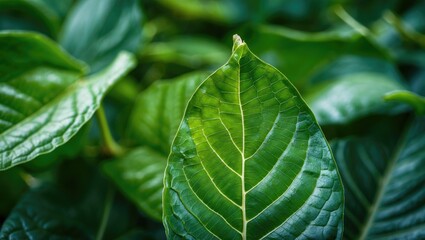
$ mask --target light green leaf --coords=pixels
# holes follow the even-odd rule
[[[166,80],[156,82],[146,90],[140,94],[136,101],[130,120],[128,131],[133,140],[138,144],[145,145],[116,160],[105,163],[103,167],[106,174],[118,187],[121,191],[143,211],[156,220],[160,221],[162,214],[162,199],[163,179],[166,162],[170,149],[173,138],[177,130],[188,100],[202,80],[206,78],[208,74],[201,72],[196,72],[184,75],[176,79]]]
[[[297,91],[284,75],[252,54],[245,43],[236,35],[233,53],[229,61],[201,84],[189,102],[181,124],[174,141],[165,174],[163,200],[164,209],[163,220],[168,238],[205,239],[278,239],[311,238],[332,239],[341,237],[343,226],[342,218],[343,210],[343,190],[329,146],[313,115]]]
[[[249,40],[253,42],[252,48],[254,52],[258,52],[260,57],[270,62],[285,74],[288,78],[292,80],[295,86],[302,91],[308,87],[310,77],[327,64],[344,55],[353,54],[363,56],[383,58],[388,58],[388,54],[380,49],[374,42],[355,31],[351,29],[336,29],[331,31],[315,33],[310,33],[298,31],[278,26],[263,26],[258,28],[256,34]],[[302,56],[302,61],[299,60]]]
[[[90,65],[92,73],[100,70],[108,65],[117,56],[120,51],[136,52],[141,38],[141,14],[137,0],[85,0],[79,1],[70,14],[64,24],[60,38],[61,45],[70,53],[77,58],[84,61]]]
[[[111,178],[121,191],[144,212],[153,218],[159,221],[161,220],[162,208],[163,173],[166,165],[166,155],[147,147],[143,147],[134,150],[123,157],[106,163],[103,165],[103,169],[107,175]]]
[[[317,119],[321,125],[336,124],[346,124],[365,116],[372,114],[385,113],[398,113],[403,109],[394,104],[386,103],[384,99],[385,94],[395,90],[405,89],[405,87],[401,82],[400,77],[393,66],[387,63],[379,61],[375,59],[346,57],[339,60],[332,64],[322,72],[322,80],[315,80],[321,82],[308,90],[305,95],[305,99],[314,112]]]
[[[112,85],[135,65],[134,60],[128,53],[121,53],[114,62],[102,72],[87,78],[80,78],[81,66],[52,43],[40,35],[25,33],[2,33],[0,37],[0,44],[1,52],[9,54],[0,64],[0,171],[31,160],[41,154],[48,153],[69,140],[91,117],[98,107],[104,95]]]
[[[360,138],[349,138],[338,140],[332,143],[333,149],[344,184],[346,192],[345,224],[344,239],[421,239],[425,237],[424,219],[425,213],[425,174],[425,118],[421,117],[413,121],[400,141],[397,147],[387,146],[376,140]]]
[[[421,115],[425,113],[425,97],[420,96],[415,93],[405,90],[397,90],[399,91],[394,91],[386,94],[384,97],[386,101],[394,101],[399,102],[406,103],[413,107],[415,109],[416,113]]]

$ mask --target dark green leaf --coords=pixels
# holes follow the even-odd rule
[[[205,239],[284,239],[309,238],[333,239],[342,237],[343,190],[329,146],[313,115],[296,90],[284,75],[252,54],[239,37],[235,36],[235,42],[233,52],[229,61],[203,82],[190,100],[181,124],[174,141],[165,174],[164,205],[163,221],[168,238]]]
[[[140,25],[141,19],[141,14],[137,0],[85,0],[78,3],[68,17],[64,25],[60,42],[63,47],[75,57],[84,61],[91,66],[91,72],[96,72],[105,67],[117,56],[119,52],[124,50],[132,52],[136,51],[139,45],[141,38],[141,29]]]
[[[81,66],[51,42],[39,35],[27,33],[1,33],[0,38],[0,46],[2,53],[8,54],[0,64],[0,171],[31,160],[41,154],[48,153],[69,140],[91,117],[98,107],[103,96],[114,83],[135,65],[134,60],[128,53],[122,53],[117,58],[107,69],[90,77],[81,79]]]
[[[365,116],[372,114],[385,113],[399,113],[402,109],[393,104],[386,103],[384,99],[385,94],[397,90],[405,89],[400,76],[393,65],[376,59],[351,57],[346,57],[340,59],[327,67],[315,81],[320,83],[309,89],[305,95],[305,99],[314,112],[319,123],[323,125],[332,124],[346,124]]]
[[[349,138],[336,141],[332,144],[336,160],[340,169],[346,192],[345,224],[344,239],[421,239],[425,237],[424,219],[425,213],[425,174],[425,120],[423,117],[415,120],[400,141],[396,148],[371,139]]]
[[[315,33],[310,33],[292,30],[287,28],[276,26],[262,26],[257,29],[256,32],[250,40],[253,44],[252,49],[256,52],[258,52],[260,57],[270,62],[280,70],[302,91],[309,85],[308,81],[312,75],[326,65],[342,55],[353,54],[372,57],[387,58],[387,54],[380,49],[376,44],[356,31],[347,29],[337,29],[332,31]]]

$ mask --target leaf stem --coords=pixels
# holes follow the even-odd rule
[[[103,141],[108,152],[109,153],[114,156],[118,156],[122,154],[125,150],[117,143],[116,143],[112,136],[105,114],[102,104],[99,108],[96,113],[96,114],[100,128]]]
[[[112,206],[115,192],[114,192],[113,188],[109,188],[109,189],[106,196],[105,204],[103,214],[100,225],[98,231],[96,235],[96,240],[100,240],[103,239],[103,236],[105,232],[109,218],[110,213]]]
[[[391,11],[387,11],[384,15],[384,19],[390,24],[394,26],[398,32],[405,40],[413,42],[419,45],[423,48],[425,48],[425,35],[423,35],[408,26],[398,17],[393,13]]]

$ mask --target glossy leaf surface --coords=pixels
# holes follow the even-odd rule
[[[181,124],[174,141],[165,174],[164,205],[163,221],[168,238],[205,239],[292,239],[297,237],[331,239],[338,238],[342,235],[343,190],[330,149],[313,115],[290,82],[281,73],[252,54],[239,37],[235,36],[234,50],[230,60],[201,84],[189,102]]]
[[[141,38],[141,27],[139,26],[141,21],[141,13],[136,0],[86,0],[84,1],[79,1],[70,14],[65,22],[60,40],[61,45],[70,53],[77,58],[84,61],[89,64],[91,68],[91,72],[96,72],[107,66],[117,56],[120,51],[136,52]]]
[[[374,58],[346,56],[336,60],[314,76],[311,80],[315,85],[307,91],[304,96],[307,102],[312,109],[318,121],[322,125],[327,125],[346,124],[371,114],[386,113],[384,114],[398,113],[404,109],[397,104],[391,103],[387,103],[384,99],[385,94],[396,90],[405,89],[405,85],[399,73],[393,64]],[[370,86],[373,81],[373,87]]]
[[[139,95],[136,101],[133,111],[128,131],[130,135],[135,142],[145,146],[139,148],[116,160],[105,163],[103,167],[105,172],[125,195],[136,204],[139,208],[150,216],[159,221],[161,220],[162,212],[162,199],[163,179],[166,162],[168,156],[172,141],[184,112],[185,107],[190,97],[202,80],[207,77],[207,73],[190,73],[175,79],[157,82]]]
[[[425,207],[425,187],[425,130],[425,121],[423,117],[415,120],[396,148],[389,148],[381,143],[373,140],[354,138],[338,140],[332,144],[336,160],[344,183],[346,198],[344,239],[423,239],[425,235],[424,223]]]
[[[98,107],[103,96],[114,83],[134,65],[133,57],[126,53],[121,54],[108,68],[96,75],[86,78],[80,78],[81,66],[54,45],[41,36],[27,33],[7,33],[0,36],[1,47],[3,52],[10,52],[10,56],[0,63],[0,171],[31,160],[41,154],[49,152],[66,142],[89,120]]]

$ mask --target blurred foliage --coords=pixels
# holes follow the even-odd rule
[[[90,67],[90,74],[102,71],[123,50],[133,53],[138,61],[137,66],[110,90],[103,103],[112,136],[128,153],[121,156],[111,155],[102,139],[102,132],[97,121],[92,120],[68,142],[51,152],[41,156],[28,163],[0,172],[0,239],[18,239],[27,236],[36,239],[49,238],[53,233],[58,238],[66,236],[78,239],[92,239],[102,236],[106,239],[165,239],[164,228],[159,222],[161,214],[160,195],[163,171],[171,143],[188,99],[201,81],[226,61],[231,52],[231,36],[236,33],[250,45],[251,51],[284,73],[296,87],[313,111],[334,151],[346,189],[346,194],[345,239],[372,238],[380,234],[386,236],[398,231],[394,239],[413,238],[425,238],[424,217],[420,218],[404,205],[410,204],[424,214],[425,157],[423,117],[425,105],[425,1],[403,0],[192,0],[0,0],[0,31],[16,30],[34,32],[45,35],[74,57]],[[398,200],[397,208],[406,209],[405,222],[386,212],[366,212],[364,204],[375,210],[380,208],[382,201]],[[369,162],[377,165],[380,173],[375,176],[364,173],[370,170]],[[398,175],[418,184],[409,185],[405,179],[398,185],[392,176]],[[2,74],[14,65],[7,65],[2,61]],[[377,176],[369,187],[364,181]],[[387,179],[392,193],[385,194]],[[7,58],[9,53],[0,51],[1,58]],[[386,218],[394,220],[391,224],[381,220]],[[30,231],[24,227],[41,228]],[[396,191],[405,187],[409,192]],[[410,169],[410,176],[403,167]]]

